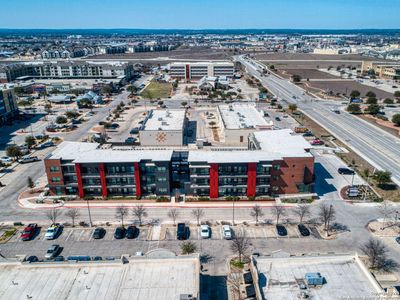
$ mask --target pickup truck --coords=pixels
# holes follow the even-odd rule
[[[36,223],[32,223],[25,227],[25,228],[22,232],[20,238],[23,241],[27,241],[31,240],[34,236],[36,232],[37,228],[38,228]]]

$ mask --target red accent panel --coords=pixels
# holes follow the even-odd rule
[[[190,80],[190,67],[187,63],[185,70],[185,76],[186,80]]]
[[[76,165],[75,163],[76,174],[77,178],[78,188],[79,197],[82,198],[84,197],[83,183],[82,181],[81,168],[81,164],[77,163]]]
[[[139,197],[141,196],[141,192],[140,177],[140,172],[139,163],[137,162],[135,162],[134,165],[135,182],[136,188],[136,196]]]
[[[218,180],[219,180],[218,173],[218,164],[214,163],[210,164],[210,198],[214,199],[219,197],[219,193],[218,189],[219,185]]]
[[[257,163],[248,163],[248,168],[247,187],[247,196],[250,197],[255,197],[256,195],[256,185],[257,167]]]
[[[100,177],[102,189],[102,196],[103,198],[107,198],[108,193],[107,192],[107,186],[106,181],[105,168],[104,163],[100,163]]]

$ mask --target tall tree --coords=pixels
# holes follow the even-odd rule
[[[52,225],[56,224],[58,217],[61,215],[61,211],[53,207],[53,208],[49,209],[51,210],[46,211],[46,217],[52,222],[51,226]]]
[[[173,224],[175,227],[176,223],[176,219],[179,217],[179,213],[178,209],[174,208],[173,208],[168,211],[168,217],[169,217],[173,220]]]
[[[329,205],[326,203],[321,203],[319,206],[319,217],[322,222],[323,222],[325,231],[327,236],[329,236],[330,223],[335,220],[335,217],[336,213],[334,208],[333,205]]]
[[[71,218],[72,223],[72,227],[76,226],[75,225],[75,220],[80,214],[78,209],[76,208],[70,208],[66,211],[65,215],[70,218]]]
[[[197,226],[200,226],[200,222],[202,217],[205,215],[205,211],[204,210],[200,208],[195,208],[197,209],[193,209],[191,213],[192,213],[192,215],[196,218],[197,222]]]
[[[239,262],[242,262],[242,258],[246,253],[248,250],[250,246],[250,242],[248,238],[247,238],[241,234],[235,234],[233,240],[232,238],[231,246],[231,250],[237,254],[239,259]]]
[[[258,225],[259,219],[259,218],[264,216],[264,212],[263,212],[261,207],[260,206],[256,204],[257,205],[255,205],[251,208],[250,215],[255,218],[256,224],[257,225]]]
[[[125,216],[129,215],[128,214],[128,210],[125,206],[121,205],[116,208],[116,214],[115,214],[117,219],[121,219],[121,224],[123,228],[124,226],[124,220]]]
[[[148,214],[146,208],[142,205],[136,205],[133,209],[132,211],[133,215],[137,218],[139,222],[139,226],[143,226],[142,225],[143,218],[148,216]]]
[[[272,207],[272,212],[274,216],[275,214],[276,220],[276,224],[279,224],[280,217],[284,216],[286,215],[286,211],[284,207],[281,205],[280,205],[277,204]]]
[[[299,218],[299,223],[302,224],[305,217],[309,217],[311,213],[310,210],[310,206],[305,204],[298,204],[294,210],[294,212]]]

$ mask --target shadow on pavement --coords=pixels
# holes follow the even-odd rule
[[[332,179],[334,178],[324,167],[321,163],[317,162],[316,162],[314,167],[315,181],[315,193],[319,194],[318,195],[318,196],[322,196],[329,193],[337,191],[336,187],[333,185],[327,182],[327,179]]]

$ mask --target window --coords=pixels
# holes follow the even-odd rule
[[[159,188],[158,191],[159,189],[159,193],[164,194],[166,194],[168,192],[167,188]]]
[[[244,139],[243,136],[240,136],[240,143],[243,143]]]
[[[157,177],[157,181],[159,182],[163,182],[167,181],[167,178],[165,177]]]
[[[56,187],[55,192],[56,190],[56,195],[61,195],[62,194],[61,187]]]
[[[52,177],[51,181],[54,182],[60,182],[61,181],[60,177]]]
[[[55,166],[50,166],[50,172],[59,172],[60,171],[59,167]]]
[[[160,172],[166,172],[167,168],[165,167],[157,167],[157,171]]]
[[[280,171],[280,165],[275,165],[273,166],[274,170],[278,171],[279,169]]]

